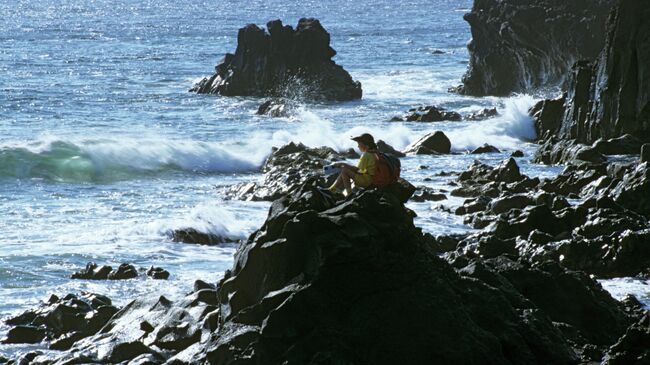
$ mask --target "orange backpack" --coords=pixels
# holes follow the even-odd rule
[[[375,153],[376,162],[375,173],[373,177],[372,185],[379,187],[387,186],[396,182],[400,176],[401,168],[401,164],[398,158],[394,156],[380,152]]]

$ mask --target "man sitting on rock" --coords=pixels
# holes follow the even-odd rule
[[[358,149],[363,153],[356,167],[345,163],[336,163],[335,166],[341,169],[341,172],[333,185],[329,189],[334,192],[344,188],[348,197],[352,192],[351,182],[353,181],[356,187],[366,188],[372,185],[376,167],[376,160],[375,155],[377,152],[377,146],[372,135],[365,133],[359,136],[351,138],[358,143]]]

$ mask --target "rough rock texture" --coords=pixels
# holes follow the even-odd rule
[[[571,165],[555,178],[542,180],[528,178],[520,173],[513,162],[505,163],[498,169],[478,162],[460,175],[450,195],[469,198],[454,212],[465,217],[465,223],[484,231],[464,237],[451,237],[441,240],[453,242],[445,245],[453,254],[468,257],[493,257],[505,255],[536,264],[553,261],[566,268],[582,271],[602,277],[613,277],[645,275],[650,271],[650,246],[646,245],[650,237],[650,202],[648,192],[650,188],[650,171],[646,162]],[[569,204],[569,198],[580,199],[579,203]]]
[[[347,158],[358,158],[358,154],[351,150],[345,153],[338,152],[329,147],[311,148],[292,142],[279,148],[275,148],[262,167],[264,178],[261,183],[253,182],[237,185],[231,188],[226,192],[227,196],[236,199],[258,201],[272,201],[294,191],[302,184],[309,180],[315,180],[320,187],[327,187],[333,183],[336,176],[322,176],[323,167],[337,161],[341,161]]]
[[[556,0],[476,0],[471,11],[463,17],[471,26],[472,39],[468,46],[470,61],[468,69],[463,78],[462,92],[469,95],[504,95],[546,86],[559,86],[564,80],[567,72],[575,61],[582,59],[595,59],[603,47],[604,41],[606,18],[615,0],[576,0],[572,1]]]
[[[72,279],[104,280],[122,280],[134,278],[138,276],[137,269],[132,265],[125,263],[121,264],[117,269],[113,269],[112,267],[107,265],[99,266],[93,262],[89,262],[84,269],[74,273],[71,276]]]
[[[569,75],[569,86],[565,99],[549,100],[533,108],[537,132],[540,137],[556,136],[563,140],[573,139],[580,143],[591,144],[600,139],[608,139],[631,135],[643,142],[650,142],[650,68],[650,9],[645,2],[633,0],[621,0],[608,19],[606,43],[596,62],[579,61],[573,67]]]
[[[411,122],[428,122],[451,121],[461,121],[462,117],[458,112],[448,111],[441,107],[431,106],[424,106],[410,109],[406,115],[402,116],[397,116],[391,119],[391,121],[396,122],[406,121]]]
[[[435,131],[437,132],[430,133],[424,136],[415,142],[408,146],[405,152],[421,155],[419,154],[446,154],[450,153],[451,149],[451,143],[447,136],[441,131]]]
[[[263,115],[276,118],[284,118],[289,117],[294,110],[295,106],[290,100],[286,99],[278,98],[274,98],[266,101],[260,105],[256,113],[258,115]]]
[[[210,93],[231,96],[280,96],[295,99],[320,100],[350,100],[362,98],[361,84],[353,79],[343,68],[335,63],[332,58],[337,52],[330,47],[330,36],[317,19],[304,18],[299,20],[295,30],[290,26],[284,26],[279,19],[267,23],[267,31],[251,23],[239,30],[237,48],[234,54],[227,53],[222,62],[216,66],[215,74],[202,80],[191,90],[200,93]]]
[[[367,191],[342,204],[335,205],[312,187],[304,186],[299,193],[274,202],[266,222],[238,251],[233,268],[203,302],[199,304],[202,290],[175,304],[165,300],[140,300],[132,303],[115,316],[100,334],[76,344],[74,350],[63,355],[59,360],[126,361],[141,354],[152,354],[154,363],[162,362],[157,356],[174,356],[167,361],[180,364],[209,362],[213,364],[397,363],[490,364],[573,363],[576,359],[563,335],[541,311],[517,293],[505,293],[474,279],[461,277],[450,266],[428,250],[421,231],[413,226],[411,213],[391,196],[375,191]]]
[[[171,237],[172,241],[176,242],[206,245],[221,245],[225,243],[232,243],[238,240],[232,237],[228,237],[210,232],[205,232],[192,228],[181,228],[173,230],[169,234]]]
[[[470,154],[475,154],[494,153],[500,153],[501,151],[497,148],[493,146],[486,143],[470,152]]]
[[[11,327],[3,343],[38,343],[44,340],[50,341],[50,349],[65,350],[71,347],[73,343],[83,338],[94,334],[99,331],[118,310],[107,297],[98,294],[86,293],[80,296],[69,294],[63,298],[53,295],[37,309],[27,311],[22,314],[4,321]]]

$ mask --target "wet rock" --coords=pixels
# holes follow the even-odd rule
[[[138,276],[137,269],[132,265],[124,263],[120,265],[117,269],[113,269],[111,266],[105,265],[100,267],[95,262],[89,262],[84,269],[71,275],[72,280],[73,279],[102,280],[121,280],[134,278]]]
[[[647,144],[642,145],[641,149],[640,160],[642,162],[650,162],[650,144],[647,143]]]
[[[190,90],[199,93],[208,93],[229,96],[274,96],[287,97],[293,99],[324,100],[350,100],[362,98],[361,84],[353,79],[343,68],[335,63],[331,58],[337,53],[330,46],[330,36],[317,19],[309,18],[301,18],[295,30],[290,26],[284,26],[280,20],[270,21],[267,25],[267,31],[251,23],[239,30],[237,48],[234,54],[228,53],[215,69],[215,74],[202,80]]]
[[[152,266],[147,270],[146,275],[154,279],[161,280],[166,280],[169,278],[170,274],[168,271],[162,268],[158,267],[154,267]]]
[[[470,152],[470,154],[475,154],[494,153],[500,153],[501,151],[497,148],[486,143],[482,146],[478,147],[477,148]]]
[[[523,151],[519,150],[516,150],[511,153],[511,157],[516,158],[524,157],[524,155]]]
[[[393,147],[382,140],[378,140],[376,143],[378,151],[392,155],[401,158],[407,156],[404,153],[393,148]]]
[[[27,344],[40,343],[47,335],[45,329],[33,326],[20,326],[20,325],[12,328],[8,331],[6,337],[2,342],[6,344],[21,343]]]
[[[411,153],[419,155],[426,154],[446,154],[450,153],[451,147],[451,143],[447,136],[441,131],[436,131],[436,132],[428,134],[424,136],[417,141],[412,144],[407,148],[406,153]]]
[[[53,295],[37,309],[29,310],[15,317],[9,318],[4,322],[11,327],[7,335],[6,343],[37,343],[45,340],[52,341],[50,348],[55,349],[68,349],[75,341],[94,334],[119,310],[112,305],[110,298],[97,294],[86,293],[80,296],[69,294],[62,298]]]
[[[554,137],[543,142],[537,150],[533,159],[533,162],[548,164],[572,164],[576,165],[589,164],[603,164],[606,160],[605,156],[590,146],[585,145],[573,140],[560,140]]]
[[[271,154],[267,159],[262,168],[264,175],[263,181],[239,184],[229,188],[225,193],[228,198],[235,199],[257,201],[272,201],[295,191],[303,184],[308,181],[315,186],[319,186],[325,188],[330,186],[336,179],[336,175],[323,176],[323,167],[337,161],[342,161],[348,158],[356,158],[348,152],[342,153],[328,147],[312,148],[292,142],[279,148],[274,148]]]
[[[118,268],[114,270],[108,275],[108,279],[113,280],[123,280],[135,278],[139,275],[138,274],[137,270],[132,264],[123,263]]]
[[[650,130],[650,83],[647,76],[649,72],[648,67],[650,63],[649,39],[650,29],[650,9],[644,4],[634,0],[624,0],[617,3],[607,21],[607,33],[605,45],[595,62],[579,61],[573,66],[569,74],[567,95],[563,108],[561,123],[554,133],[559,138],[565,140],[574,139],[581,143],[590,144],[600,139],[606,140],[623,136],[627,134],[643,139],[647,143]]]
[[[434,106],[424,106],[409,110],[409,113],[404,116],[391,118],[391,121],[396,122],[404,121],[413,122],[429,122],[452,121],[461,121],[462,117],[459,113],[451,111],[447,111],[443,108]]]
[[[612,197],[616,203],[637,213],[650,217],[650,163],[646,162],[640,164],[630,171],[625,173],[620,182],[608,192]]]
[[[294,107],[288,100],[282,99],[270,99],[261,104],[258,109],[256,113],[258,115],[265,115],[271,117],[278,118],[282,117],[284,118],[288,117],[292,111]]]
[[[207,245],[219,245],[221,244],[237,242],[236,239],[219,235],[209,232],[202,232],[196,229],[192,228],[182,228],[171,231],[171,237],[172,241],[185,243]]]
[[[639,364],[645,364],[650,363],[650,348],[648,345],[650,342],[650,315],[646,314],[638,323],[630,327],[622,337],[612,346],[609,349],[603,360],[603,364],[610,365]]]
[[[413,195],[410,200],[414,202],[437,201],[445,200],[447,199],[446,195],[442,193],[438,193],[433,189],[423,186],[419,186]]]
[[[113,269],[109,266],[105,265],[100,267],[95,262],[89,262],[84,269],[74,273],[71,276],[72,279],[79,279],[102,280],[106,280]]]
[[[488,182],[501,182],[510,183],[519,181],[525,178],[520,172],[519,168],[516,162],[513,158],[509,158],[496,167],[492,167],[477,160],[471,165],[469,169],[460,174],[458,180],[461,182],[483,183]]]
[[[623,154],[636,155],[640,153],[642,143],[639,139],[631,135],[627,134],[619,137],[607,139],[599,139],[594,142],[592,146],[596,151],[604,155],[621,155]]]
[[[565,111],[564,105],[566,98],[566,94],[558,98],[542,100],[532,107],[529,113],[533,117],[537,137],[542,140],[548,139],[551,136],[556,135],[559,131]]]
[[[567,2],[559,0],[546,0],[542,1],[475,1],[471,11],[463,17],[471,26],[472,39],[468,45],[470,60],[467,72],[463,77],[463,93],[476,96],[491,95],[506,95],[510,93],[535,89],[540,87],[560,85],[564,80],[567,72],[577,59],[595,59],[603,47],[605,39],[605,21],[614,1],[590,1],[584,0]]]
[[[464,116],[464,119],[470,121],[480,121],[492,118],[498,116],[499,114],[496,108],[484,108],[483,110],[469,114]]]

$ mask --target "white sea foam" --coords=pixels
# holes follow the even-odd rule
[[[506,100],[504,109],[499,111],[501,115],[499,117],[479,122],[474,122],[463,128],[456,129],[446,132],[452,144],[452,149],[456,151],[470,150],[487,143],[499,148],[506,149],[513,149],[518,147],[522,141],[534,140],[536,136],[533,119],[529,116],[528,111],[535,102],[534,98],[527,95],[522,96],[514,97]]]

